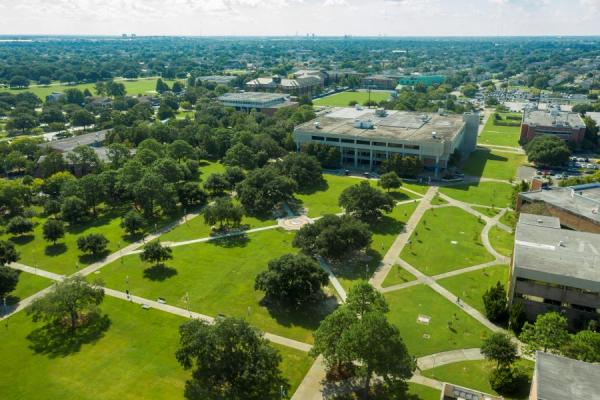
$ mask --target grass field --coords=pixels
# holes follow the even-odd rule
[[[513,234],[507,232],[501,229],[496,226],[491,228],[489,235],[489,239],[492,246],[496,251],[505,256],[510,257],[512,254],[514,247],[514,238]]]
[[[427,286],[420,285],[385,294],[386,299],[390,307],[390,311],[387,315],[389,320],[399,328],[401,335],[409,350],[410,354],[417,357],[438,352],[464,348],[480,347],[482,339],[489,334],[488,329],[462,311],[456,306],[442,297]],[[417,323],[418,315],[424,315],[430,317],[429,325]]]
[[[438,283],[460,298],[460,299],[478,310],[485,315],[485,310],[482,298],[485,291],[496,284],[499,280],[506,288],[507,284],[509,267],[505,265],[499,265],[458,275],[453,277],[443,279],[438,281]]]
[[[409,245],[405,246],[400,257],[421,271],[430,276],[494,260],[481,243],[480,234],[484,225],[474,216],[456,207],[447,207],[428,210],[411,236]]]
[[[220,314],[247,318],[249,322],[263,330],[309,343],[312,341],[312,332],[327,312],[323,306],[311,308],[301,311],[288,311],[262,304],[264,293],[254,290],[254,283],[256,275],[267,267],[268,261],[287,253],[296,253],[291,244],[294,234],[276,229],[254,233],[245,236],[183,246],[173,248],[173,260],[166,262],[166,267],[160,268],[152,267],[141,262],[138,255],[131,255],[106,266],[98,276],[108,287],[123,291],[128,288],[133,294],[152,299],[163,297],[169,304],[185,308],[184,296],[189,295],[189,306],[191,310],[212,316]]]
[[[382,287],[387,287],[412,281],[416,279],[414,275],[407,271],[398,264],[394,264],[390,270],[383,283],[382,282]]]
[[[518,219],[518,216],[516,212],[511,210],[509,210],[500,218],[500,222],[501,222],[510,227],[513,228],[515,227]]]
[[[489,217],[493,217],[497,215],[499,211],[497,208],[492,208],[480,206],[473,206],[472,208],[477,211]]]
[[[470,156],[463,167],[464,172],[469,175],[480,177],[508,180],[514,179],[517,174],[518,167],[522,165],[527,161],[525,155],[481,148],[477,148]]]
[[[369,93],[365,92],[351,91],[345,91],[321,98],[313,100],[313,104],[317,106],[327,106],[348,107],[351,101],[355,101],[362,105],[366,103],[369,99]],[[382,92],[372,91],[370,94],[371,101],[379,102],[388,100],[390,97],[390,93],[386,92]]]
[[[53,281],[40,276],[19,271],[19,280],[17,286],[14,291],[7,296],[7,305],[13,305],[26,298],[51,285]]]
[[[496,125],[492,114],[486,123],[478,139],[478,143],[501,146],[519,147],[520,127],[516,127]]]
[[[46,96],[54,92],[63,92],[67,89],[71,89],[75,88],[83,91],[83,90],[87,89],[95,95],[94,87],[95,83],[87,83],[85,84],[68,85],[58,84],[54,84],[50,86],[33,86],[26,89],[18,89],[0,88],[0,92],[9,92],[13,94],[24,92],[30,92],[38,96],[43,101],[45,101]],[[127,95],[134,96],[155,91],[157,78],[141,78],[136,80],[117,80],[117,82],[125,84]],[[174,80],[165,80],[165,82],[171,86],[174,82]]]
[[[455,199],[466,203],[497,207],[502,208],[512,206],[512,193],[513,189],[511,185],[502,183],[492,182],[481,182],[477,183],[456,185],[440,188],[440,192]]]
[[[474,389],[490,394],[497,394],[490,386],[488,376],[494,365],[487,361],[482,360],[478,361],[467,361],[449,364],[424,371],[422,375],[442,381],[447,382]],[[534,363],[530,361],[522,359],[515,363],[526,371],[530,381],[533,374]],[[529,389],[530,385],[529,382],[521,388],[520,393],[514,399],[527,399],[529,394]]]
[[[3,322],[0,344],[0,367],[3,371],[3,378],[0,382],[0,391],[3,399],[123,399],[183,399],[183,386],[190,373],[183,370],[174,357],[178,344],[178,326],[186,320],[180,317],[154,310],[143,310],[137,305],[107,297],[101,307],[103,313],[107,314],[109,322],[105,330],[98,330],[87,338],[80,336],[68,341],[43,329],[41,323],[33,323],[23,311],[10,318],[5,328]],[[310,366],[312,360],[304,353],[276,345],[283,358],[281,368],[294,390]],[[49,345],[43,346],[50,340],[56,340]]]
[[[417,399],[409,398],[412,400],[439,400],[441,392],[438,390],[422,385],[410,382],[408,383],[409,389],[409,395],[417,396]]]

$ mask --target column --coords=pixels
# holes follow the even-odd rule
[[[358,165],[358,150],[355,146],[354,151],[354,167],[356,168]]]

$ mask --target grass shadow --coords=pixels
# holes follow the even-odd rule
[[[80,255],[78,258],[80,263],[85,264],[87,265],[100,260],[106,257],[110,254],[110,250],[106,249],[101,253],[95,254],[88,254]]]
[[[411,200],[411,197],[407,194],[405,192],[399,191],[391,191],[387,193],[396,201],[404,201]]]
[[[242,247],[246,247],[250,240],[247,234],[243,233],[241,234],[227,237],[217,238],[209,242],[211,244],[216,246],[225,248]]]
[[[29,243],[35,239],[35,236],[31,234],[26,234],[28,235],[24,235],[14,236],[9,239],[9,240],[17,245],[21,245],[19,246],[25,245]]]
[[[371,231],[375,234],[387,235],[392,234],[396,235],[401,233],[404,228],[405,224],[404,222],[395,219],[387,215],[385,215],[377,221],[370,224]]]
[[[163,281],[170,278],[174,276],[178,273],[176,269],[169,267],[163,264],[158,264],[151,267],[144,269],[143,274],[145,278],[154,281]]]
[[[373,274],[378,267],[383,257],[379,252],[369,247],[365,253],[357,256],[353,256],[344,260],[332,261],[330,265],[334,273],[337,277],[353,281],[356,280],[368,280]]]
[[[266,309],[271,317],[276,320],[279,325],[286,327],[300,326],[306,329],[315,330],[319,327],[321,321],[337,307],[337,300],[333,295],[320,301],[306,304],[299,308],[289,307],[265,298],[261,300],[260,305]]]
[[[70,330],[62,324],[54,322],[47,324],[32,331],[27,337],[30,342],[30,347],[35,353],[47,355],[51,358],[61,357],[65,357],[71,354],[79,352],[83,345],[96,342],[104,336],[105,332],[109,329],[111,322],[108,315],[91,314],[88,321],[85,325],[78,327],[74,330]]]
[[[52,257],[59,256],[59,255],[64,253],[67,251],[67,247],[65,243],[57,243],[55,244],[46,246],[44,253],[46,255]]]
[[[485,166],[488,161],[495,161],[504,162],[508,161],[508,158],[497,154],[492,154],[491,149],[484,148],[478,148],[472,152],[470,156],[463,165],[464,172],[472,176],[481,177],[483,173]]]
[[[326,191],[329,189],[329,185],[327,181],[323,178],[321,178],[321,180],[312,184],[311,186],[305,187],[298,190],[297,193],[303,195],[310,195],[320,191]]]

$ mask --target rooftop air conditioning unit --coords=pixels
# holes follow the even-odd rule
[[[315,128],[317,129],[321,129],[320,121],[319,123],[318,121],[314,123]]]
[[[435,131],[434,130],[431,134],[433,139],[437,139],[437,132]]]

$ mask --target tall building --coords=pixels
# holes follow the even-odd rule
[[[537,136],[551,135],[566,141],[574,143],[576,146],[580,146],[584,139],[586,127],[581,117],[578,113],[560,111],[555,108],[550,110],[525,110],[521,127],[520,142],[523,144],[527,143]]]
[[[295,128],[293,136],[298,149],[308,143],[320,143],[340,148],[342,164],[350,167],[374,170],[386,159],[395,154],[417,157],[423,161],[425,168],[434,172],[436,176],[446,168],[450,156],[457,150],[465,155],[470,154],[476,146],[479,118],[478,113],[467,113],[463,115],[444,115],[429,113],[367,109],[357,108],[337,108]]]
[[[540,314],[552,311],[559,312],[568,318],[570,325],[591,320],[600,320],[600,235],[586,232],[580,232],[561,228],[560,220],[555,217],[543,216],[521,213],[516,229],[513,255],[510,278],[509,299],[510,303],[521,302],[527,318],[532,321]]]

